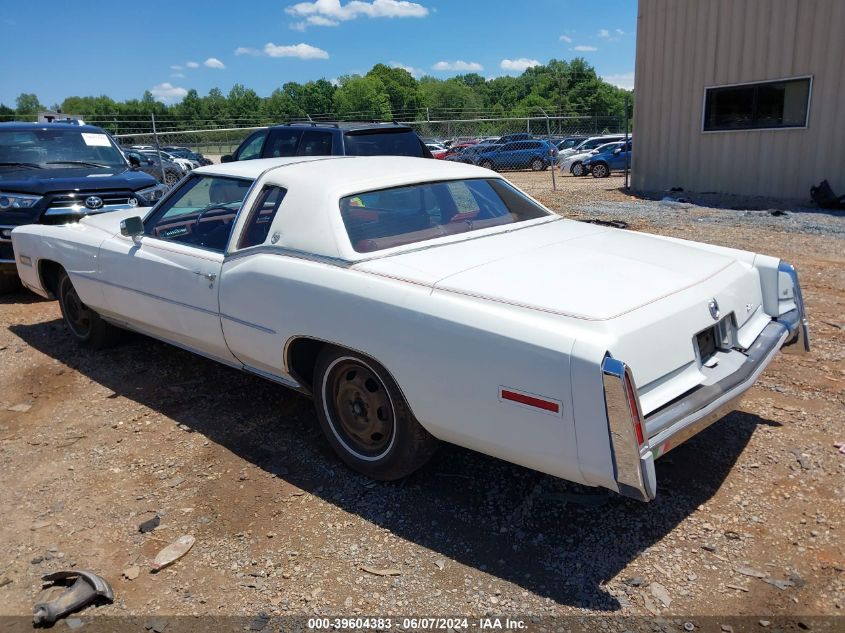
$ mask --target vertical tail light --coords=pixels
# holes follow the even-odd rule
[[[640,410],[639,403],[635,393],[629,371],[626,371],[624,380],[625,386],[626,398],[630,412],[632,422],[638,443],[640,447],[644,445],[645,441],[643,429],[643,423],[642,414]]]

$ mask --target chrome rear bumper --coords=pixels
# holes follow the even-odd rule
[[[686,441],[735,409],[741,397],[754,383],[779,350],[788,346],[800,352],[808,352],[810,348],[808,326],[799,284],[793,268],[789,266],[792,271],[795,293],[795,309],[770,322],[745,352],[746,360],[737,370],[716,383],[699,387],[650,414],[643,422],[645,429],[653,429],[642,445],[637,440],[630,406],[627,400],[624,381],[626,374],[632,382],[630,369],[622,362],[607,355],[601,366],[615,478],[619,493],[643,501],[651,501],[656,495],[656,479],[654,460]]]

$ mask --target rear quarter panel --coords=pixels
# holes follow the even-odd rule
[[[284,364],[284,347],[291,338],[306,337],[327,341],[372,356],[392,374],[421,424],[437,438],[573,481],[583,482],[579,467],[571,397],[569,356],[574,340],[546,315],[534,314],[467,297],[432,296],[430,287],[343,267],[280,255],[264,253],[224,261],[220,289],[220,301],[225,337],[233,353],[246,364],[279,374],[290,375]],[[560,416],[498,399],[501,386],[557,400],[563,405]]]

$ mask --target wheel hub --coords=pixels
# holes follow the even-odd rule
[[[349,361],[335,367],[328,383],[334,395],[331,399],[333,412],[332,418],[333,424],[345,442],[355,451],[368,456],[380,454],[390,442],[393,434],[394,420],[393,408],[386,388],[377,375],[365,366]]]

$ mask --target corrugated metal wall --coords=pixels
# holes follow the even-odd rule
[[[636,138],[632,168],[633,186],[639,190],[662,190],[677,186],[690,191],[708,191],[808,199],[810,186],[826,178],[839,195],[845,194],[845,0],[639,0],[635,93],[634,134]],[[812,74],[813,80],[808,129],[735,131],[701,133],[705,86],[769,80]]]

